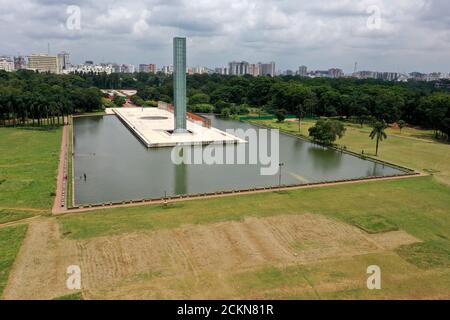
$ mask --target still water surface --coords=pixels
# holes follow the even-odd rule
[[[244,189],[259,187],[275,186],[279,184],[279,175],[267,176],[260,175],[260,165],[174,165],[171,160],[171,148],[159,148],[147,149],[122,123],[116,116],[79,117],[74,119],[74,192],[76,205],[143,199],[160,198],[164,196]],[[404,173],[398,169],[329,149],[280,133],[280,162],[284,163],[281,173],[281,184],[295,184],[377,176],[386,176]],[[213,126],[222,130],[237,128],[247,129],[256,127],[246,123],[221,119],[211,116]],[[235,146],[227,146],[224,148],[235,148]]]

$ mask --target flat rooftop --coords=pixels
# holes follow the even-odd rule
[[[209,144],[228,144],[245,143],[246,141],[230,134],[212,127],[208,128],[199,123],[187,119],[187,127],[188,133],[174,134],[170,132],[174,130],[174,114],[166,110],[155,108],[113,108],[112,112],[116,114],[139,139],[148,147],[163,147],[174,146],[180,144],[192,145]]]

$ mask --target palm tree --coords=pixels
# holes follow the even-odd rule
[[[374,138],[376,138],[376,156],[378,156],[378,154],[379,142],[385,140],[383,139],[387,139],[387,135],[385,132],[385,130],[387,127],[386,123],[384,121],[382,122],[378,121],[373,124],[373,129],[371,133],[370,132],[370,137],[373,141]]]
[[[304,112],[303,107],[301,104],[297,106],[296,111],[298,119],[298,130],[300,133],[301,129],[301,122],[303,115],[304,117]]]
[[[399,120],[397,123],[400,130],[400,135],[402,131],[402,129],[406,126],[406,122],[402,120]]]

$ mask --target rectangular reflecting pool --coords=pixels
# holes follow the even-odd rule
[[[241,165],[174,164],[171,158],[172,148],[147,148],[132,134],[115,115],[104,116],[78,117],[74,118],[74,155],[73,159],[74,173],[74,193],[75,205],[94,204],[132,200],[161,198],[165,196],[184,195],[246,189],[262,187],[278,186],[280,178],[278,174],[266,176],[260,174],[260,165],[245,164]],[[352,155],[318,145],[280,133],[280,162],[284,163],[281,172],[281,184],[289,185],[370,177],[379,177],[406,174],[406,172],[394,167],[369,160],[365,160]],[[249,124],[210,116],[213,126],[221,130],[241,128],[245,130],[256,127]],[[221,148],[237,148],[233,144]]]

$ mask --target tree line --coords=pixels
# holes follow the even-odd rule
[[[426,82],[412,81],[404,83],[368,79],[362,80],[347,78],[336,79],[316,78],[312,79],[293,76],[268,77],[205,75],[196,74],[187,77],[189,109],[195,112],[235,113],[240,114],[246,113],[252,108],[258,108],[272,114],[283,112],[301,117],[335,117],[362,123],[384,122],[389,123],[402,122],[435,130],[437,136],[450,137],[450,94],[448,90],[441,88],[434,82]],[[138,73],[131,75],[106,75],[84,74],[83,76],[89,84],[96,85],[100,82],[109,84],[115,82],[119,88],[132,88],[138,90],[138,96],[144,100],[172,102],[173,90],[172,76],[161,74]]]
[[[361,123],[385,122],[387,123],[402,122],[435,130],[437,136],[450,137],[450,94],[448,89],[439,88],[434,82],[417,82],[413,81],[405,83],[389,82],[378,80],[336,79],[316,78],[312,79],[293,76],[267,77],[208,75],[195,74],[187,77],[188,108],[195,112],[212,112],[225,114],[244,114],[255,108],[263,112],[274,114],[281,113],[292,114],[300,117],[334,117]],[[173,89],[173,80],[171,75],[145,73],[125,74],[97,74],[91,73],[64,75],[40,74],[24,70],[12,73],[0,72],[0,106],[1,120],[30,118],[34,120],[78,112],[87,112],[101,108],[101,92],[97,89],[135,89],[139,92],[134,100],[141,105],[153,106],[159,100],[172,103]]]
[[[64,123],[64,117],[77,112],[91,112],[102,108],[102,93],[98,88],[90,86],[86,80],[77,75],[58,75],[43,73],[39,73],[27,70],[20,70],[16,72],[8,72],[0,71],[0,125],[30,125],[34,126],[49,125],[58,125]]]

